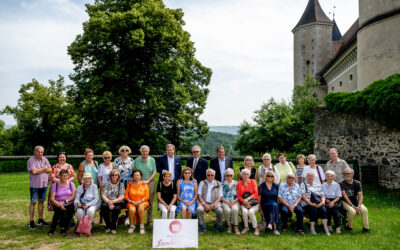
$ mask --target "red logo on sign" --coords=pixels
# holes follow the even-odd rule
[[[182,231],[182,226],[181,222],[180,222],[176,220],[176,221],[171,222],[169,226],[169,229],[171,233],[176,234],[180,233],[181,229]]]

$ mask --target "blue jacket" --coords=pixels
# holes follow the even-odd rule
[[[169,171],[168,162],[168,156],[166,155],[162,155],[158,160],[156,165],[157,171],[160,175],[159,181],[162,181],[163,179],[162,174],[163,170]],[[182,169],[181,168],[181,160],[179,156],[174,155],[174,160],[175,164],[174,171],[174,179],[171,180],[174,182],[175,182],[180,178]]]
[[[206,178],[206,172],[208,168],[208,161],[201,157],[200,156],[194,173],[194,177],[196,180],[198,184],[203,180],[207,179]],[[190,157],[187,161],[187,167],[191,168],[193,171],[193,167],[194,157]]]

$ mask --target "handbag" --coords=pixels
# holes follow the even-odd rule
[[[91,221],[91,217],[88,215],[87,215],[80,219],[78,225],[76,229],[76,233],[82,234],[90,236],[91,234],[91,225],[92,227]]]
[[[253,198],[252,197],[249,201],[249,203],[252,207],[258,205],[258,200],[257,200]],[[246,199],[252,195],[248,192],[244,192],[246,193],[243,193],[242,198],[245,199]]]
[[[318,204],[322,202],[322,200],[321,196],[311,191],[310,198],[310,202],[313,203]],[[307,183],[304,183],[307,194],[308,192]]]

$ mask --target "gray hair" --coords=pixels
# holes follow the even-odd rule
[[[243,169],[242,169],[240,173],[241,173],[242,176],[245,172],[246,173],[249,175],[252,174],[249,172],[251,171],[245,168]]]
[[[287,174],[287,178],[289,176],[291,176],[295,177],[295,174],[291,172]],[[271,170],[271,172],[272,172],[272,171]]]
[[[262,157],[263,160],[264,158],[269,157],[269,159],[272,159],[271,155],[269,153],[265,153]]]
[[[349,168],[346,167],[343,171],[344,174],[344,171],[349,170],[351,170],[351,173],[354,174],[354,170],[353,169],[348,167]]]
[[[315,154],[309,154],[307,158],[307,159],[312,158],[316,160],[317,160],[317,158]]]
[[[166,148],[171,147],[175,150],[175,146],[172,144],[168,144],[167,143]]]
[[[128,154],[131,154],[132,152],[129,146],[124,145],[120,147],[118,151],[120,155],[122,153],[120,152],[124,149],[127,149],[128,150]]]
[[[143,149],[148,149],[149,153],[150,151],[150,150],[149,146],[145,145],[143,145],[140,147],[140,151],[141,153]]]
[[[215,172],[216,173],[214,169],[209,168],[208,170],[207,168],[206,174],[209,174],[207,173],[212,172],[215,176]]]
[[[312,172],[308,172],[307,171],[306,176],[310,174],[312,174],[315,178],[315,173],[311,171]]]
[[[42,148],[44,151],[44,147],[40,145],[36,145],[38,146],[35,146],[34,151],[35,152],[40,148]]]
[[[332,148],[328,150],[330,151],[328,152],[335,151],[337,154],[338,152],[336,148]]]
[[[244,160],[244,165],[246,161],[247,160],[251,160],[252,161],[252,165],[254,165],[254,160],[252,156],[246,156]]]
[[[234,170],[230,168],[228,168],[225,170],[225,174],[226,174],[230,173],[234,175]]]
[[[325,173],[325,177],[327,175],[331,175],[335,176],[335,172],[331,170],[327,170]]]
[[[198,150],[201,151],[201,147],[197,145],[195,145],[192,147],[192,151],[196,148],[200,149]]]

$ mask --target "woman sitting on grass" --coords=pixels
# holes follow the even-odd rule
[[[66,169],[62,169],[59,173],[60,181],[52,184],[50,192],[50,200],[53,205],[54,213],[52,221],[50,230],[47,235],[53,235],[59,221],[61,227],[60,233],[64,236],[66,236],[69,224],[73,216],[74,212],[74,206],[73,202],[76,194],[76,190],[73,182],[68,181],[69,173]]]

